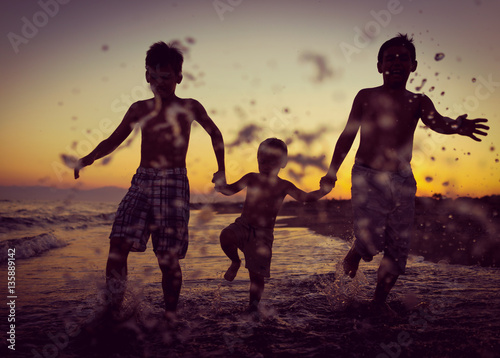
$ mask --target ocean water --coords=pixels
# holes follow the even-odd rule
[[[306,228],[289,228],[278,220],[275,231],[271,277],[267,282],[259,314],[245,313],[248,302],[248,272],[242,267],[233,283],[221,279],[230,262],[219,247],[218,237],[221,230],[236,219],[237,214],[218,214],[207,208],[191,211],[190,244],[187,257],[182,261],[183,283],[176,325],[171,325],[164,319],[160,272],[151,246],[145,253],[131,253],[129,257],[129,279],[121,324],[113,326],[101,320],[104,286],[104,272],[109,244],[108,237],[117,203],[1,201],[0,206],[1,332],[1,357],[476,357],[500,357],[500,269],[426,262],[422,257],[410,256],[406,275],[400,277],[387,302],[397,316],[382,315],[369,309],[369,301],[373,293],[379,257],[368,263],[362,262],[356,278],[350,279],[341,273],[340,264],[350,244],[338,238],[318,235]]]

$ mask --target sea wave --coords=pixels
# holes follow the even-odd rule
[[[71,214],[58,215],[56,214],[44,215],[39,215],[7,216],[0,216],[0,232],[6,233],[19,230],[30,228],[47,228],[52,227],[55,225],[60,225],[67,229],[72,229],[74,225],[79,225],[82,223],[97,225],[105,225],[111,223],[114,218],[114,213],[102,213],[76,214]]]
[[[58,238],[52,233],[42,233],[42,234],[30,237],[26,237],[8,240],[0,242],[0,263],[7,261],[9,249],[11,248],[15,249],[15,259],[24,259],[32,257],[53,249],[63,247],[69,244],[63,240]]]

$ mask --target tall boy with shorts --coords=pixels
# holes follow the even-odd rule
[[[218,172],[214,174],[214,181],[225,182],[224,165],[224,145],[222,135],[201,104],[195,100],[179,98],[175,94],[176,85],[181,83],[183,56],[178,49],[163,42],[159,42],[152,45],[147,52],[146,61],[146,78],[154,94],[154,98],[133,103],[116,129],[108,138],[104,140],[88,155],[80,159],[75,169],[75,179],[79,177],[79,170],[114,151],[129,135],[136,126],[140,127],[142,136],[140,165],[132,180],[131,186],[119,206],[110,236],[110,247],[106,270],[106,278],[107,286],[112,298],[111,307],[112,311],[118,309],[122,303],[127,275],[127,259],[130,251],[145,252],[147,241],[151,235],[154,250],[162,273],[162,287],[164,295],[166,313],[175,313],[182,283],[182,275],[179,260],[185,257],[188,247],[189,185],[186,170],[186,157],[189,141],[192,122],[198,122],[210,136],[218,165]]]
[[[410,74],[416,70],[417,64],[414,43],[407,35],[400,34],[383,44],[379,50],[377,68],[383,76],[383,85],[375,88],[362,89],[356,96],[345,128],[337,141],[330,166],[326,176],[320,181],[325,185],[334,186],[338,170],[351,147],[358,131],[360,131],[360,143],[355,158],[355,163],[352,169],[352,196],[355,242],[344,260],[344,271],[352,277],[355,276],[360,260],[371,261],[374,256],[383,250],[384,255],[379,267],[376,287],[373,302],[377,306],[388,308],[385,301],[400,274],[404,273],[408,255],[414,219],[414,202],[416,190],[416,184],[410,164],[412,154],[414,133],[419,119],[427,126],[438,133],[464,135],[480,142],[476,135],[486,135],[487,126],[479,123],[488,122],[484,119],[467,120],[465,115],[461,115],[455,120],[440,115],[429,98],[425,95],[412,93],[405,88]]]

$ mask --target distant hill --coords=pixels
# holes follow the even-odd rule
[[[62,189],[44,186],[0,186],[0,200],[69,200],[86,201],[109,202],[119,202],[125,194],[127,190],[122,188],[114,187],[105,187],[94,189],[81,190],[79,189]]]
[[[0,186],[0,200],[51,200],[62,201],[66,200],[100,202],[120,202],[123,197],[126,193],[128,189],[116,187],[105,187],[94,189],[62,189],[44,186]],[[243,200],[241,196],[236,195],[231,197],[226,197],[218,193],[202,194],[191,193],[191,203],[203,203],[201,204],[220,202],[240,202]]]

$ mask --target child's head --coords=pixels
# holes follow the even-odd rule
[[[179,75],[182,73],[183,55],[181,51],[177,48],[171,44],[167,44],[164,42],[157,42],[151,46],[147,52],[146,57],[146,68],[156,69],[160,67],[171,66],[175,74]]]
[[[381,47],[379,51],[377,66],[379,73],[383,74],[384,84],[394,89],[400,89],[405,88],[408,79],[411,73],[415,71],[417,67],[415,48],[413,44],[413,40],[406,35],[400,34],[399,35],[385,42]]]
[[[406,34],[399,33],[396,37],[392,38],[384,43],[382,45],[379,51],[378,56],[378,61],[380,64],[383,60],[384,52],[391,47],[404,47],[409,51],[412,62],[416,62],[416,51],[415,47],[413,43],[413,39]]]
[[[162,98],[168,97],[174,93],[177,84],[181,83],[182,79],[182,72],[183,56],[180,50],[172,45],[168,45],[163,42],[157,42],[151,46],[146,55],[146,79],[155,94]]]
[[[287,146],[282,140],[275,138],[268,138],[262,142],[259,146],[257,156],[259,167],[259,172],[268,174],[274,171],[279,172],[279,169],[284,168],[287,162]]]

